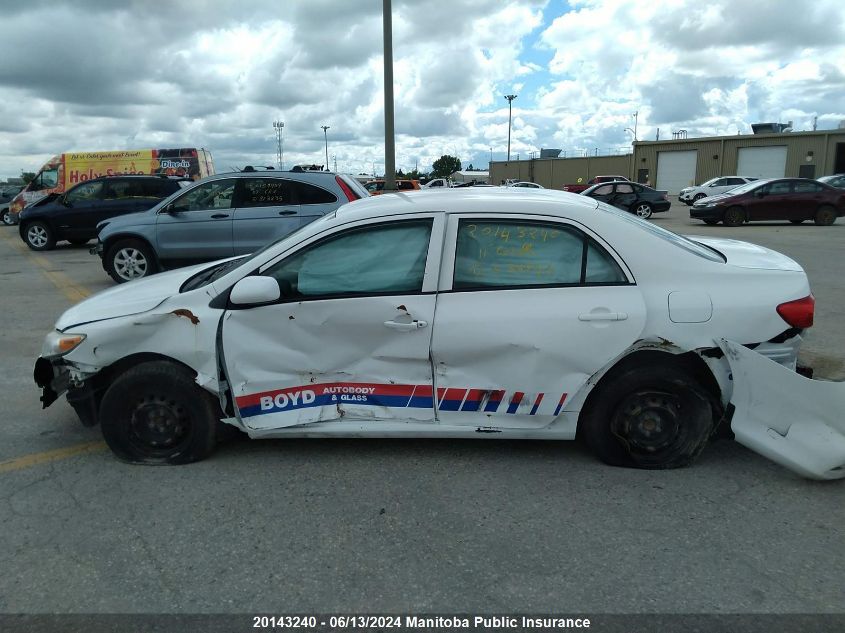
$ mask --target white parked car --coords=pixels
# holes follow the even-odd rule
[[[679,200],[689,205],[703,198],[720,194],[757,179],[752,177],[744,177],[732,176],[730,177],[720,177],[714,178],[698,186],[684,188],[679,193]]]
[[[796,418],[787,418],[784,433],[767,407],[755,408],[756,363],[781,374],[767,385],[782,399],[792,399],[792,380],[820,385],[794,373],[801,331],[812,324],[814,304],[805,272],[792,259],[763,247],[727,239],[685,238],[594,200],[561,192],[495,188],[364,199],[349,204],[250,256],[163,273],[107,290],[67,310],[47,337],[34,371],[46,407],[65,391],[85,424],[100,423],[107,443],[121,459],[137,462],[191,463],[212,453],[219,429],[231,424],[252,437],[325,436],[573,439],[579,431],[599,457],[610,464],[666,469],[689,464],[701,451],[736,395],[732,427],[739,441],[812,477],[842,477],[845,437],[820,421],[795,436]],[[822,458],[812,450],[820,441]]]

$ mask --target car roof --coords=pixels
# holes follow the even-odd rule
[[[593,214],[598,204],[596,200],[576,194],[556,190],[501,187],[469,187],[460,189],[450,188],[446,190],[429,189],[405,193],[400,192],[360,199],[342,206],[337,211],[338,218],[347,221],[352,221],[388,215],[400,215],[422,213],[482,213],[491,215],[520,213],[584,219]]]

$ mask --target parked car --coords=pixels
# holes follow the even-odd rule
[[[258,171],[252,169],[209,177],[172,196],[145,212],[127,215],[100,223],[96,252],[101,256],[104,269],[119,284],[169,268],[249,253],[336,209],[343,203],[367,197],[368,193],[353,177],[324,171]]]
[[[368,182],[364,185],[369,195],[380,195],[384,192],[385,180],[381,179],[376,179]],[[418,180],[408,179],[397,179],[396,182],[397,190],[401,191],[416,190],[420,190],[420,185]]]
[[[841,189],[845,188],[845,174],[838,174],[834,175],[824,176],[817,179],[818,181],[830,186]]]
[[[845,215],[845,191],[814,180],[795,178],[784,178],[754,181],[733,189],[726,193],[698,200],[690,209],[690,217],[714,225],[721,221],[727,226],[738,226],[746,222],[766,220],[787,220],[794,224],[799,224],[806,220],[812,220],[818,225],[827,226],[833,224],[837,218]]]
[[[507,185],[507,186],[511,187],[532,188],[543,189],[543,186],[533,182],[525,181],[517,181],[519,182],[514,182]]]
[[[0,222],[5,225],[13,225],[14,223],[9,211],[10,205],[13,200],[23,188],[22,184],[21,186],[8,186],[0,189]]]
[[[62,194],[55,194],[42,199],[26,207],[19,216],[19,235],[31,250],[41,251],[53,249],[58,241],[66,240],[73,244],[83,244],[97,237],[97,224],[111,218],[148,209],[193,181],[187,178],[127,175],[96,178],[79,184]]]
[[[698,186],[689,187],[682,189],[679,193],[679,200],[690,206],[696,201],[711,196],[726,192],[736,187],[759,179],[755,178],[733,176],[721,177],[714,178]]]
[[[584,191],[581,195],[592,197],[623,210],[631,212],[644,219],[650,218],[653,213],[668,211],[671,206],[666,191],[658,191],[647,186],[636,183],[620,181],[615,181],[594,185]]]
[[[107,290],[66,310],[47,337],[33,373],[47,407],[64,392],[85,424],[100,423],[106,441],[119,458],[134,462],[187,463],[211,454],[221,425],[231,425],[254,437],[321,436],[573,439],[579,432],[598,457],[611,464],[647,468],[679,467],[695,460],[738,393],[732,426],[739,441],[811,477],[845,477],[841,410],[832,411],[832,426],[817,407],[803,417],[769,415],[778,402],[768,402],[765,416],[745,404],[748,386],[768,388],[783,400],[792,400],[792,382],[808,382],[794,371],[802,330],[812,325],[814,304],[806,274],[794,260],[763,247],[732,240],[682,237],[589,198],[555,192],[500,188],[369,198],[352,203],[247,257],[173,271]]]
[[[562,190],[574,193],[581,193],[593,185],[601,183],[620,181],[629,182],[629,179],[623,176],[615,175],[600,175],[589,179],[586,183],[582,183],[580,178],[578,183],[564,185]]]

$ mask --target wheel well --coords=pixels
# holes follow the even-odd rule
[[[127,241],[132,240],[144,243],[149,248],[153,255],[157,260],[157,255],[155,250],[151,243],[144,237],[132,234],[121,234],[111,237],[106,240],[103,245],[103,251],[104,255],[117,243],[125,240]]]
[[[711,370],[700,356],[694,352],[676,354],[666,351],[645,349],[632,352],[621,359],[603,375],[589,393],[579,415],[579,428],[581,415],[590,408],[593,402],[600,394],[602,386],[613,380],[618,376],[632,369],[643,367],[658,365],[673,367],[686,372],[698,381],[710,396],[715,416],[718,420],[722,417],[723,409],[721,402],[721,390]]]
[[[109,385],[113,383],[117,378],[131,369],[146,362],[161,361],[169,362],[184,369],[195,377],[198,373],[187,365],[173,358],[160,354],[145,352],[130,355],[119,360],[98,372],[92,381],[95,410],[99,411],[100,402]]]

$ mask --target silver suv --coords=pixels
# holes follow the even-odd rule
[[[260,171],[248,167],[241,171],[208,177],[169,197],[147,211],[126,215],[98,224],[98,243],[96,249],[108,274],[119,283],[147,276],[160,270],[250,253],[351,201],[369,196],[368,192],[352,177],[335,173],[296,170],[288,172]]]

